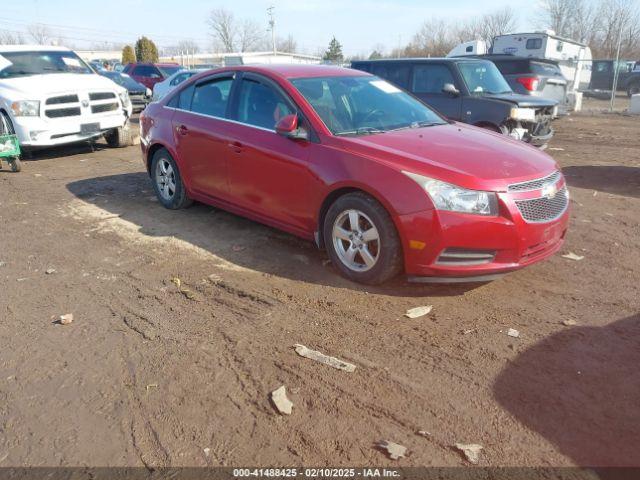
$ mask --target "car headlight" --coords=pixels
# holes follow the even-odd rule
[[[128,92],[129,91],[119,92],[119,97],[122,104],[125,108],[128,108],[131,104],[130,98]]]
[[[513,107],[510,112],[510,118],[515,120],[530,121],[535,121],[535,109],[529,108]]]
[[[14,115],[18,117],[25,116],[39,116],[40,112],[40,102],[33,100],[28,100],[24,101],[12,102],[11,108]]]
[[[153,94],[151,89],[150,88],[146,88],[146,96],[148,97],[152,97],[152,93]]]
[[[482,215],[495,216],[498,214],[498,205],[496,193],[483,191],[466,189],[458,186],[409,172],[402,172],[407,176],[418,183],[430,197],[438,210],[443,210]]]

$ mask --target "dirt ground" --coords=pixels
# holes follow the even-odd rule
[[[49,151],[24,164],[23,173],[0,172],[0,466],[364,466],[461,466],[469,463],[451,446],[457,442],[482,444],[480,466],[640,465],[640,149],[640,117],[584,113],[557,121],[557,133],[548,152],[560,162],[572,190],[572,221],[565,248],[553,258],[489,284],[457,287],[408,285],[401,279],[377,289],[344,281],[310,243],[202,204],[183,211],[167,211],[156,202],[137,147],[115,150],[99,144],[95,152],[84,146]],[[293,344],[302,344],[356,364],[355,373],[342,372],[297,356]],[[291,417],[276,414],[268,393],[284,384],[294,405]],[[383,438],[408,447],[407,457],[394,462],[374,447]],[[412,320],[401,316],[408,308],[433,304],[430,315]],[[73,324],[53,324],[53,317],[73,312]],[[580,262],[561,257],[570,251],[585,257]],[[507,336],[508,328],[519,329],[520,338]],[[182,291],[171,280],[179,277]]]

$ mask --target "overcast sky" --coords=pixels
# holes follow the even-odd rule
[[[229,9],[239,18],[248,18],[264,26],[266,32],[268,19],[266,9],[271,5],[275,6],[277,36],[285,37],[291,33],[301,49],[313,54],[320,48],[325,49],[333,34],[341,42],[347,55],[367,54],[378,44],[384,44],[389,51],[400,43],[406,44],[424,20],[434,16],[463,20],[508,5],[517,10],[520,5],[519,23],[521,28],[531,28],[531,0],[493,0],[483,2],[476,0],[437,1],[399,0],[239,0],[232,2],[201,0],[26,0],[15,1],[3,0],[0,30],[25,30],[29,23],[37,22],[48,24],[60,36],[69,38],[78,48],[86,48],[93,42],[104,40],[130,43],[144,33],[161,46],[169,46],[183,39],[195,39],[203,48],[211,44],[206,18],[213,8],[222,7]]]

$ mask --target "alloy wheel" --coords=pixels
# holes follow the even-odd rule
[[[161,196],[166,200],[170,200],[174,197],[176,190],[176,176],[172,165],[168,159],[164,158],[160,158],[157,162],[156,167],[156,184]]]
[[[376,265],[380,255],[380,235],[372,220],[364,213],[355,209],[349,209],[337,216],[332,229],[333,244],[340,261],[351,270],[358,272],[368,271]]]

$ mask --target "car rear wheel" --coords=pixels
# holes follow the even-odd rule
[[[636,84],[629,86],[627,93],[629,97],[636,94],[640,94],[640,83],[638,84]]]
[[[402,269],[402,256],[401,243],[393,222],[389,214],[382,205],[369,195],[358,192],[344,195],[336,200],[329,209],[324,219],[323,232],[326,248],[332,262],[344,276],[356,282],[368,284],[380,284],[399,274]]]
[[[188,207],[192,204],[192,200],[188,197],[176,163],[167,150],[161,148],[153,156],[151,166],[151,175],[154,189],[161,204],[168,209],[180,209]]]

